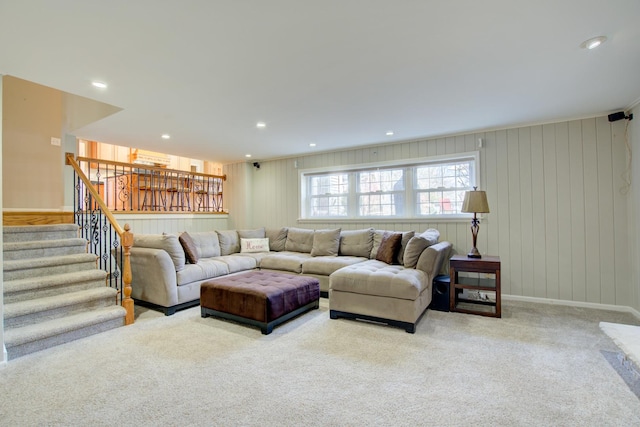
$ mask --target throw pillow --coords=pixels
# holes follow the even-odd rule
[[[330,230],[315,230],[313,238],[313,244],[311,252],[311,256],[337,256],[340,243],[340,236],[341,228]]]
[[[405,268],[415,268],[419,258],[422,253],[425,249],[431,245],[430,240],[425,237],[421,235],[417,235],[410,239],[405,249],[403,259],[403,264]]]
[[[240,238],[240,253],[269,252],[269,238],[251,238],[247,239],[243,238]]]
[[[179,237],[179,241],[183,248],[187,262],[193,264],[197,264],[198,260],[198,255],[197,248],[191,236],[186,232],[181,233]]]
[[[376,255],[376,260],[382,261],[388,264],[392,264],[396,258],[400,247],[402,237],[402,233],[395,233],[385,232],[382,236],[381,242]]]

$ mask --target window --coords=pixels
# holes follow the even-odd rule
[[[464,199],[465,191],[472,189],[471,180],[473,168],[473,163],[469,160],[468,160],[416,167],[415,191],[417,203],[417,215],[448,215],[459,214]]]
[[[347,216],[348,183],[348,173],[333,173],[335,174],[317,175],[309,176],[309,185],[310,189],[309,194],[309,208],[310,216],[315,218],[326,217],[343,217]]]
[[[358,202],[358,216],[363,217],[392,216],[401,216],[404,211],[404,169],[388,169],[356,172],[358,186],[357,190]]]
[[[302,219],[338,219],[385,218],[394,219],[407,218],[411,219],[441,217],[445,218],[468,217],[460,212],[465,192],[472,189],[478,180],[479,153],[475,152],[402,162],[384,163],[346,167],[336,170],[308,170],[300,172],[301,184],[302,189],[300,203]]]

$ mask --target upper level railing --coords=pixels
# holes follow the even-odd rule
[[[226,175],[213,175],[169,169],[144,165],[118,162],[82,157],[78,157],[77,161],[81,169],[89,179],[91,184],[105,202],[107,207],[113,212],[130,211],[163,212],[198,212],[223,213],[223,183],[226,179]]]
[[[74,158],[73,153],[66,153],[66,164],[74,168],[74,211],[75,221],[79,228],[81,237],[86,239],[88,243],[88,250],[97,256],[97,263],[99,268],[107,272],[107,284],[118,291],[118,300],[126,311],[125,324],[134,324],[134,302],[131,296],[132,289],[131,285],[132,277],[130,263],[130,250],[133,245],[133,235],[130,231],[129,225],[125,224],[124,229],[120,226],[96,188]]]

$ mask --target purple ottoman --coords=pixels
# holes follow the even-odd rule
[[[263,334],[270,334],[274,327],[296,316],[309,310],[318,308],[320,291],[318,279],[305,276],[283,274],[269,271],[251,271],[251,272],[218,278],[202,283],[200,295],[201,317],[215,316],[260,327]]]

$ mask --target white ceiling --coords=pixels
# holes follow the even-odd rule
[[[640,97],[640,0],[454,0],[101,0],[0,0],[0,72],[119,107],[122,111],[74,132],[78,137],[226,163],[244,160],[248,152],[257,160],[486,129],[593,116],[630,108]],[[592,52],[578,47],[585,39],[604,34],[609,40]],[[96,79],[110,84],[104,91],[89,84]],[[170,142],[160,139],[162,133],[172,134]],[[266,129],[256,129],[258,120],[266,122]]]

